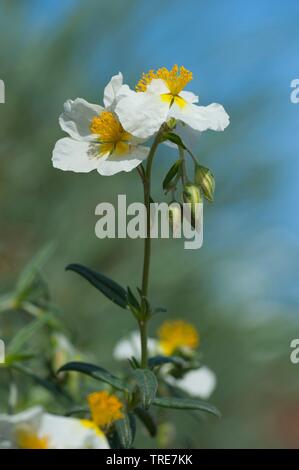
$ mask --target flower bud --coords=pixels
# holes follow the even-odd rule
[[[172,201],[169,206],[168,210],[168,214],[169,222],[173,235],[174,238],[180,238],[181,234],[182,211],[182,205],[175,201]]]
[[[188,203],[191,204],[191,223],[193,227],[196,226],[196,218],[198,213],[197,210],[197,204],[202,203],[202,197],[200,188],[194,184],[189,183],[184,185],[183,192],[183,197],[184,203]]]
[[[190,204],[198,203],[202,202],[202,198],[200,190],[195,184],[194,184],[189,183],[184,185],[183,192],[183,199],[185,203],[192,203]]]
[[[167,125],[169,129],[173,129],[175,128],[177,124],[177,120],[175,118],[171,117],[167,122]]]
[[[195,183],[200,186],[203,192],[205,198],[211,202],[213,202],[214,198],[215,185],[215,181],[214,177],[212,173],[209,169],[205,167],[200,165],[196,165],[195,170]]]

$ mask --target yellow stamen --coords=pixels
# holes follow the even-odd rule
[[[100,143],[100,154],[114,153],[121,155],[128,152],[130,147],[130,141],[132,136],[124,130],[121,124],[115,115],[115,114],[109,111],[103,111],[101,114],[93,118],[90,125],[90,129],[92,133],[97,135]]]
[[[44,436],[45,437],[39,437],[36,433],[30,432],[27,430],[20,430],[17,434],[17,440],[19,448],[24,449],[48,449],[48,437]]]
[[[106,391],[102,391],[89,394],[87,398],[88,402],[91,412],[93,422],[102,429],[110,425],[115,421],[124,418],[121,410],[123,406],[117,396],[110,394]]]
[[[158,331],[158,335],[160,339],[160,345],[165,355],[171,355],[177,350],[181,348],[196,349],[199,344],[199,336],[197,331],[194,326],[182,320],[175,320],[173,321],[167,321],[162,324]]]
[[[147,87],[153,79],[162,79],[165,83],[169,90],[170,94],[173,97],[177,96],[193,78],[192,72],[189,71],[182,66],[174,65],[170,71],[165,66],[157,70],[158,71],[151,70],[147,73],[143,73],[142,77],[138,83],[136,87],[136,92],[142,92],[146,91]]]

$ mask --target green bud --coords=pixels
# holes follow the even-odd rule
[[[193,228],[196,224],[195,225],[196,212],[196,204],[202,203],[202,197],[200,188],[194,184],[189,183],[184,185],[183,192],[183,201],[186,203],[190,203],[191,205],[191,221]]]
[[[171,117],[167,122],[167,127],[168,125],[169,129],[174,129],[176,127],[177,121],[175,118]]]
[[[185,203],[189,203],[193,204],[194,203],[198,203],[202,202],[202,198],[200,189],[194,184],[188,183],[184,185],[183,192],[183,199]]]
[[[212,173],[209,169],[205,167],[200,165],[196,165],[195,168],[195,183],[199,186],[200,186],[203,192],[204,196],[208,201],[213,202],[214,198],[215,184],[215,179]]]
[[[174,238],[179,238],[181,235],[182,212],[182,205],[175,201],[172,201],[169,206],[168,210],[168,214],[169,222]]]

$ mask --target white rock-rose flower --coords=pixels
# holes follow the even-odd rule
[[[140,335],[139,331],[133,331],[125,338],[119,341],[116,345],[113,352],[113,357],[117,360],[126,361],[134,356],[139,361],[141,357],[141,352]],[[159,352],[158,341],[152,338],[148,338],[147,346],[149,355],[150,356],[157,354]]]
[[[44,412],[41,407],[35,407],[14,415],[10,415],[0,414],[0,449],[10,448],[17,449],[109,449],[109,444],[104,434],[92,421],[58,416]]]
[[[212,370],[205,366],[203,366],[198,369],[186,372],[182,378],[178,379],[170,375],[165,375],[165,381],[174,386],[178,388],[192,396],[204,399],[208,399],[216,388],[217,381],[215,373]]]
[[[201,132],[210,129],[216,131],[223,131],[229,124],[229,117],[222,105],[215,103],[205,106],[197,106],[198,98],[194,93],[184,90],[185,86],[192,80],[192,73],[183,67],[179,67],[175,64],[171,70],[164,67],[156,71],[152,70],[143,75],[136,87],[136,93],[127,87],[121,90],[122,98],[117,104],[115,110],[124,128],[129,132],[140,138],[146,138],[158,131],[162,124],[172,118],[184,123],[197,131]]]
[[[81,98],[67,101],[64,105],[64,111],[59,119],[60,127],[70,135],[57,141],[54,149],[52,160],[54,167],[65,171],[81,172],[85,173],[96,169],[102,175],[110,176],[122,171],[129,172],[138,166],[147,156],[149,151],[147,147],[140,145],[144,140],[136,137],[124,129],[114,111],[122,93],[127,93],[128,87],[123,84],[123,78],[121,72],[114,76],[104,90],[104,107],[97,104],[92,104]]]

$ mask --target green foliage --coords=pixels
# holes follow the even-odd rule
[[[157,433],[157,425],[153,416],[150,412],[145,410],[142,408],[136,407],[134,410],[135,415],[137,416],[147,430],[150,436],[152,437],[156,437]]]
[[[218,417],[222,416],[216,407],[208,403],[201,400],[185,398],[165,397],[158,397],[154,399],[153,404],[158,407],[165,408],[184,410],[194,410],[206,412]]]
[[[114,281],[100,273],[79,264],[71,264],[66,267],[66,270],[70,270],[75,272],[81,276],[93,285],[97,289],[103,293],[107,298],[121,307],[125,309],[128,305],[128,300],[127,291]]]
[[[105,369],[96,365],[82,362],[75,362],[75,361],[66,364],[60,368],[57,372],[79,372],[87,375],[97,380],[101,381],[110,385],[117,390],[128,392],[128,389],[125,383]]]
[[[180,170],[182,164],[182,160],[177,160],[171,167],[167,173],[163,181],[163,189],[166,191],[172,188],[173,186],[173,181],[174,179],[177,175]]]
[[[158,382],[156,377],[154,373],[147,369],[136,369],[133,374],[136,381],[137,386],[139,394],[141,407],[146,410],[149,409],[156,395],[158,387]]]
[[[166,141],[168,140],[169,141],[175,144],[179,147],[185,150],[187,150],[187,148],[180,137],[176,134],[172,132],[167,132],[163,134],[163,140]]]
[[[136,423],[134,415],[131,413],[124,413],[124,418],[116,421],[115,426],[115,431],[118,437],[119,447],[124,449],[128,449],[132,448],[134,441],[136,433]]]

